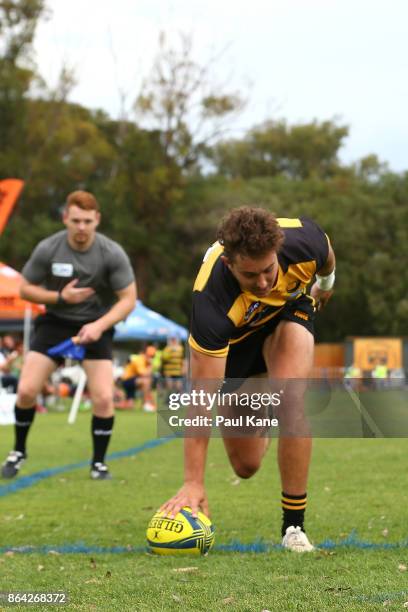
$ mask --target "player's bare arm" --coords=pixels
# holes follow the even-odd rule
[[[329,251],[327,259],[324,265],[317,272],[317,279],[311,289],[311,295],[316,301],[318,310],[320,310],[326,306],[333,293],[334,275],[336,261],[334,252],[330,244],[329,247]]]
[[[79,304],[90,298],[96,292],[90,287],[75,287],[79,279],[75,279],[71,281],[65,286],[61,292],[49,290],[41,286],[30,283],[24,278],[20,288],[20,296],[24,299],[34,303],[47,304],[57,304],[60,299],[69,304]]]
[[[116,292],[118,300],[105,315],[93,322],[83,326],[78,333],[79,340],[83,344],[97,341],[105,331],[109,329],[122,320],[126,318],[135,307],[137,296],[136,285],[134,282],[125,288]]]
[[[209,440],[209,437],[184,438],[184,483],[178,492],[160,508],[173,518],[183,506],[190,506],[194,517],[200,509],[209,517],[209,507],[204,483],[206,459]],[[225,374],[226,359],[203,354],[191,348],[191,375],[193,386],[202,387],[202,381],[206,380],[206,391],[215,392],[220,388]],[[207,389],[210,384],[213,389]]]

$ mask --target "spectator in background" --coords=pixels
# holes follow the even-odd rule
[[[378,363],[377,363],[372,372],[372,376],[375,381],[377,389],[382,389],[386,388],[389,374],[387,363],[384,360]]]
[[[163,350],[162,355],[162,367],[163,375],[165,378],[167,390],[176,390],[181,391],[183,382],[184,368],[184,348],[178,337],[170,337],[167,344]]]
[[[152,359],[152,388],[156,390],[156,389],[160,387],[160,383],[162,376],[162,356],[163,350],[159,349],[157,345],[154,346],[155,351],[154,355]]]
[[[152,363],[156,350],[154,346],[148,346],[143,353],[132,355],[129,358],[122,375],[122,384],[126,394],[126,408],[133,408],[137,388],[140,389],[143,395],[143,410],[146,412],[153,412],[157,409],[152,391]]]
[[[18,379],[19,379],[18,372],[19,372],[18,363],[21,357],[22,351],[22,347],[21,342],[18,346],[13,336],[7,335],[1,339],[0,348],[0,378],[2,387],[8,389],[13,393],[17,393]]]
[[[344,375],[344,384],[346,388],[352,390],[357,391],[361,390],[361,382],[362,374],[361,370],[358,366],[353,363],[353,364],[346,368]]]

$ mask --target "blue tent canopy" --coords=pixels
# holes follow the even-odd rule
[[[183,341],[187,340],[189,330],[146,307],[139,299],[135,308],[130,314],[126,320],[118,323],[115,327],[114,341],[129,341],[133,340],[156,341],[163,341],[170,337],[177,337]]]

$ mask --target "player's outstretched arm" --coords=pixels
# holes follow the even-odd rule
[[[161,506],[161,510],[173,518],[183,506],[190,506],[194,517],[197,513],[200,508],[208,517],[209,513],[209,506],[204,484],[206,459],[209,440],[209,434],[201,436],[196,430],[191,438],[186,436],[184,446],[184,484],[176,494]],[[191,370],[192,388],[197,391],[204,389],[206,393],[216,393],[221,386],[224,378],[226,359],[203,354],[191,348]],[[207,411],[208,416],[212,414]]]
[[[317,308],[319,310],[326,306],[333,293],[333,288],[335,277],[334,278],[336,260],[335,259],[335,254],[330,244],[329,247],[329,251],[327,259],[324,265],[316,272],[316,280],[311,289],[311,296],[316,300]]]
[[[205,467],[209,438],[186,438],[184,446],[185,478],[183,485],[176,494],[162,505],[160,509],[165,512],[167,516],[174,517],[182,507],[188,506],[191,508],[193,516],[196,517],[199,510],[200,510],[209,517],[209,509],[207,496],[204,485]]]

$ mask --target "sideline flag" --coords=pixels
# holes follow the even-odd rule
[[[24,181],[17,179],[5,179],[0,181],[0,235],[6,226],[9,217],[19,197],[24,185]]]
[[[85,347],[79,344],[79,338],[75,336],[56,345],[48,350],[47,353],[50,357],[61,357],[73,359],[80,361],[84,360],[85,352]]]

